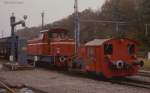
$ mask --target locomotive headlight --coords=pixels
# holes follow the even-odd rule
[[[120,69],[124,67],[124,62],[122,60],[118,60],[115,64],[117,69]]]
[[[120,69],[124,68],[125,64],[125,62],[121,60],[117,60],[119,61],[111,61],[112,65],[111,66],[116,69]]]

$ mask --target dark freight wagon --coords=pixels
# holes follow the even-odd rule
[[[10,60],[11,62],[11,55],[12,57],[11,52],[13,50],[14,51],[14,55],[15,54],[13,59],[15,59],[12,61],[17,61],[21,64],[26,64],[27,63],[26,59],[27,61],[27,43],[25,39],[20,38],[17,36],[15,36],[13,40],[14,46],[14,48],[12,49],[12,37],[8,37],[2,38],[0,40],[0,58],[7,59],[5,60]]]
[[[4,37],[6,38],[1,38],[0,41],[0,55],[2,58],[9,59],[11,52],[11,45],[12,37]],[[17,59],[17,52],[18,42],[18,38],[16,35],[14,42],[15,40],[15,50],[14,48],[15,52],[15,56],[16,54],[15,59]]]

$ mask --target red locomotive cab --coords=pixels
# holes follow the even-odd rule
[[[74,51],[74,44],[75,44],[73,39],[69,38],[68,34],[68,30],[64,29],[51,29],[50,31],[49,29],[48,38],[49,36],[50,43],[51,55],[60,55],[69,56],[73,55]]]
[[[50,55],[54,56],[55,57],[54,61],[57,66],[67,65],[67,61],[74,55],[74,48],[75,44],[73,39],[69,38],[68,34],[68,30],[64,29],[56,28],[58,29],[53,29],[49,30],[48,35],[50,42],[50,48],[51,50]]]
[[[65,63],[65,66],[67,61],[72,55],[73,57],[74,49],[74,40],[68,37],[68,33],[69,31],[65,29],[59,28],[53,28],[53,29],[42,31],[41,31],[40,35],[37,39],[33,39],[28,41],[28,54],[33,61],[33,59],[35,56],[38,57],[39,62],[40,61],[49,62],[51,64],[53,64],[59,66],[63,66]]]
[[[48,43],[47,36],[46,32],[49,30],[42,30],[44,31],[40,31],[40,33],[38,37],[31,40],[28,40],[27,51],[28,49],[28,55],[31,56],[35,56],[48,55],[49,51]]]
[[[92,41],[91,41],[86,44],[86,64],[86,70],[98,73],[101,73],[108,78],[113,77],[127,76],[137,74],[139,67],[143,65],[143,62],[139,60],[138,59],[136,55],[137,55],[137,42],[129,39],[96,39]]]

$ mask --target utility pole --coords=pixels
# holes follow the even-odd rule
[[[14,13],[12,13],[12,16],[10,18],[11,32],[11,35],[13,38],[14,34],[15,26],[14,25],[16,21],[16,16],[15,18]]]
[[[45,16],[44,10],[41,14],[42,20],[42,29],[44,29],[44,14]]]
[[[2,29],[1,34],[1,38],[5,37],[4,36],[4,31]]]
[[[119,25],[120,24],[116,23],[116,31],[118,34],[119,30]]]
[[[150,24],[146,24],[145,26],[146,26],[145,36],[148,36],[148,28],[150,25]]]
[[[79,18],[78,5],[78,0],[75,0],[74,11],[74,19],[75,25],[74,29],[75,37],[75,54],[77,55],[79,51],[80,43],[80,25]]]

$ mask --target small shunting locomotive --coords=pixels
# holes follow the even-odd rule
[[[86,71],[93,72],[97,74],[102,73],[104,76],[108,78],[113,77],[121,77],[128,76],[132,75],[137,74],[140,67],[143,66],[144,62],[143,61],[138,59],[137,55],[138,47],[138,42],[135,41],[130,39],[123,38],[119,38],[117,39],[95,39],[86,43],[85,46],[85,50],[84,54],[82,58],[84,59],[84,63],[85,67],[84,68]]]

